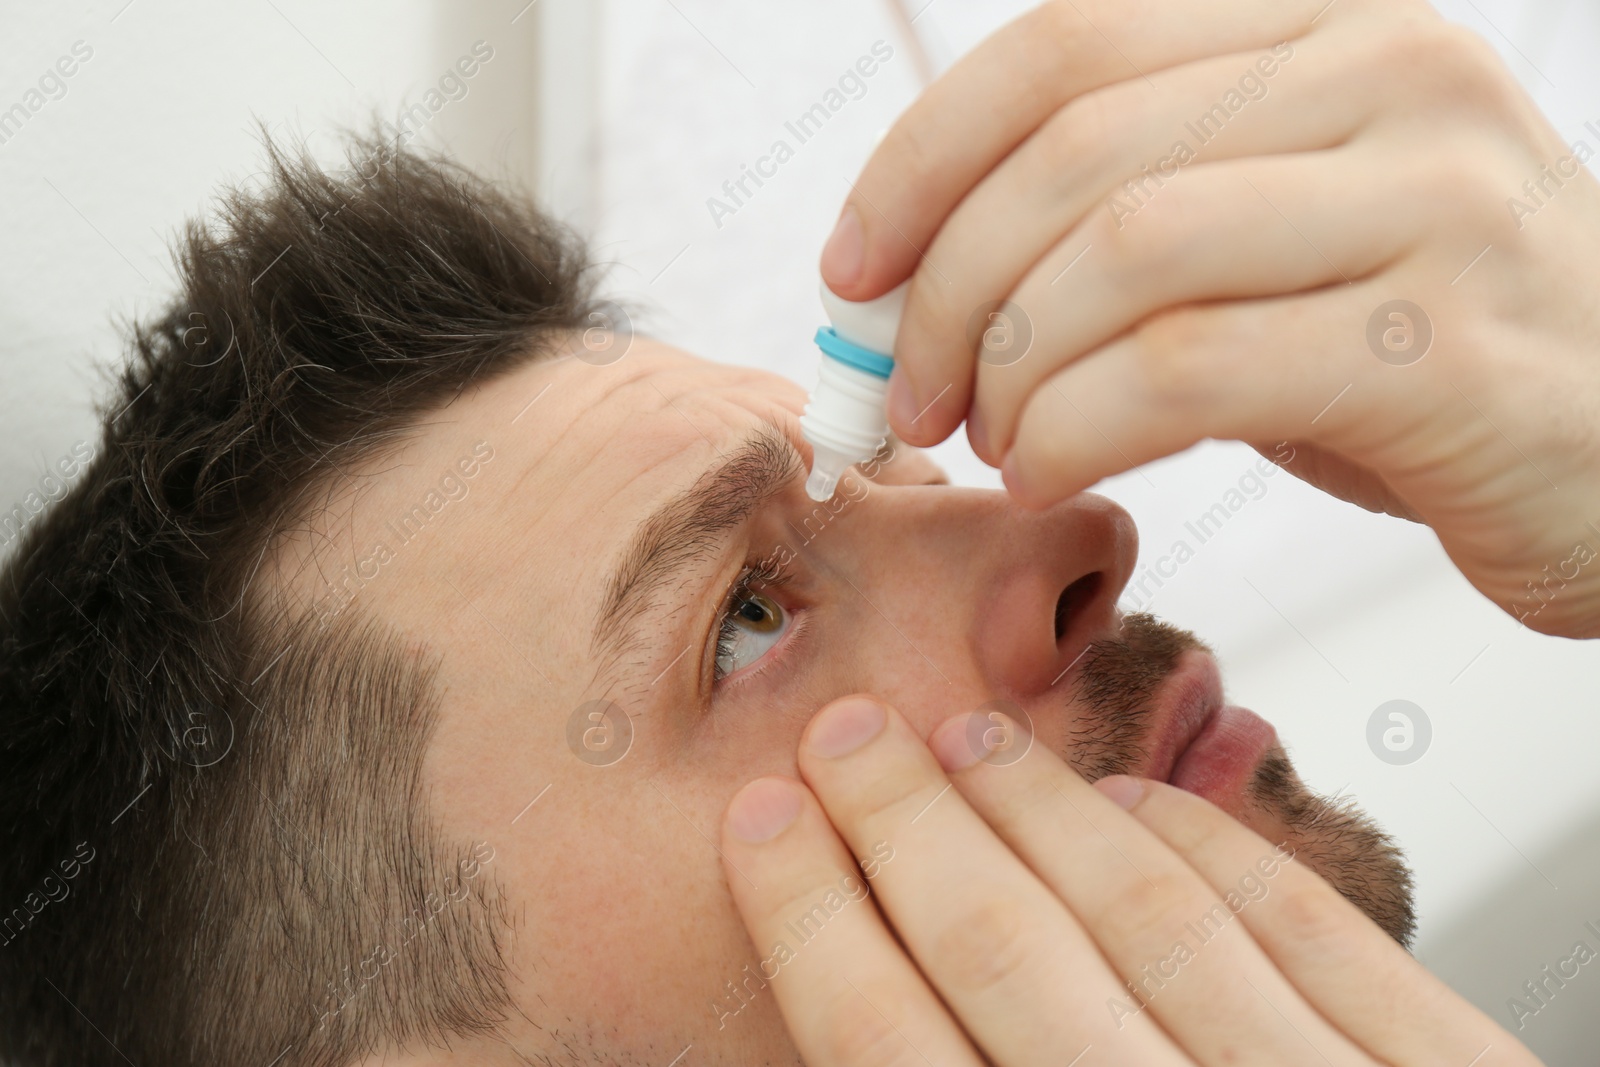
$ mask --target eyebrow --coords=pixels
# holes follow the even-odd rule
[[[649,604],[662,585],[691,566],[715,558],[735,530],[804,471],[805,462],[788,435],[771,423],[764,423],[708,469],[690,487],[670,498],[639,526],[607,584],[603,604],[596,618],[591,644],[596,649],[620,650],[633,632],[638,611]]]

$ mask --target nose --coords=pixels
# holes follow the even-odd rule
[[[1002,697],[1030,708],[1058,686],[1094,640],[1113,634],[1119,622],[1115,601],[1130,577],[1137,554],[1137,533],[1129,513],[1106,498],[1084,493],[1038,513],[1021,508],[1005,492],[918,486],[874,488],[879,499],[869,522],[856,529],[871,565],[859,571],[873,586],[866,592],[898,630],[862,638],[882,643],[872,662],[898,665],[862,686],[889,698],[925,735],[950,715]]]
[[[1130,576],[1137,553],[1137,534],[1131,517],[1121,507],[1102,497],[1085,494],[1040,513],[1029,513],[1005,497],[986,514],[974,515],[990,543],[973,563],[976,572],[967,640],[978,672],[999,695],[1023,701],[1057,684],[1093,641],[1116,629],[1116,600]]]

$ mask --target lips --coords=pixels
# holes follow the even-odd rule
[[[1245,788],[1269,750],[1278,743],[1273,726],[1245,708],[1223,704],[1220,675],[1214,659],[1205,651],[1190,649],[1178,655],[1173,668],[1154,693],[1149,737],[1152,741],[1145,776],[1161,780],[1209,800],[1227,811],[1238,812]]]

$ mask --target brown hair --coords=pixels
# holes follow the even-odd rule
[[[130,356],[102,413],[101,447],[71,491],[27,529],[0,574],[0,1060],[48,1066],[129,1059],[137,1064],[345,1064],[369,1051],[461,1033],[493,1031],[507,1014],[506,925],[492,871],[492,844],[446,841],[429,818],[419,770],[436,708],[432,655],[352,605],[331,630],[253,590],[251,580],[276,534],[306,519],[320,485],[381,450],[467,386],[550,353],[592,310],[582,245],[529,204],[443,160],[399,150],[374,134],[347,139],[348,169],[334,174],[267,141],[267,179],[255,189],[226,191],[214,218],[188,223],[175,251],[181,292],[161,316],[130,328]]]

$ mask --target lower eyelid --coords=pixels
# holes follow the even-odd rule
[[[744,685],[753,677],[774,668],[781,668],[784,660],[794,654],[792,646],[798,641],[807,628],[806,620],[809,613],[802,609],[791,609],[785,606],[784,610],[790,615],[790,625],[780,640],[757,661],[723,677],[715,684],[719,688]]]

